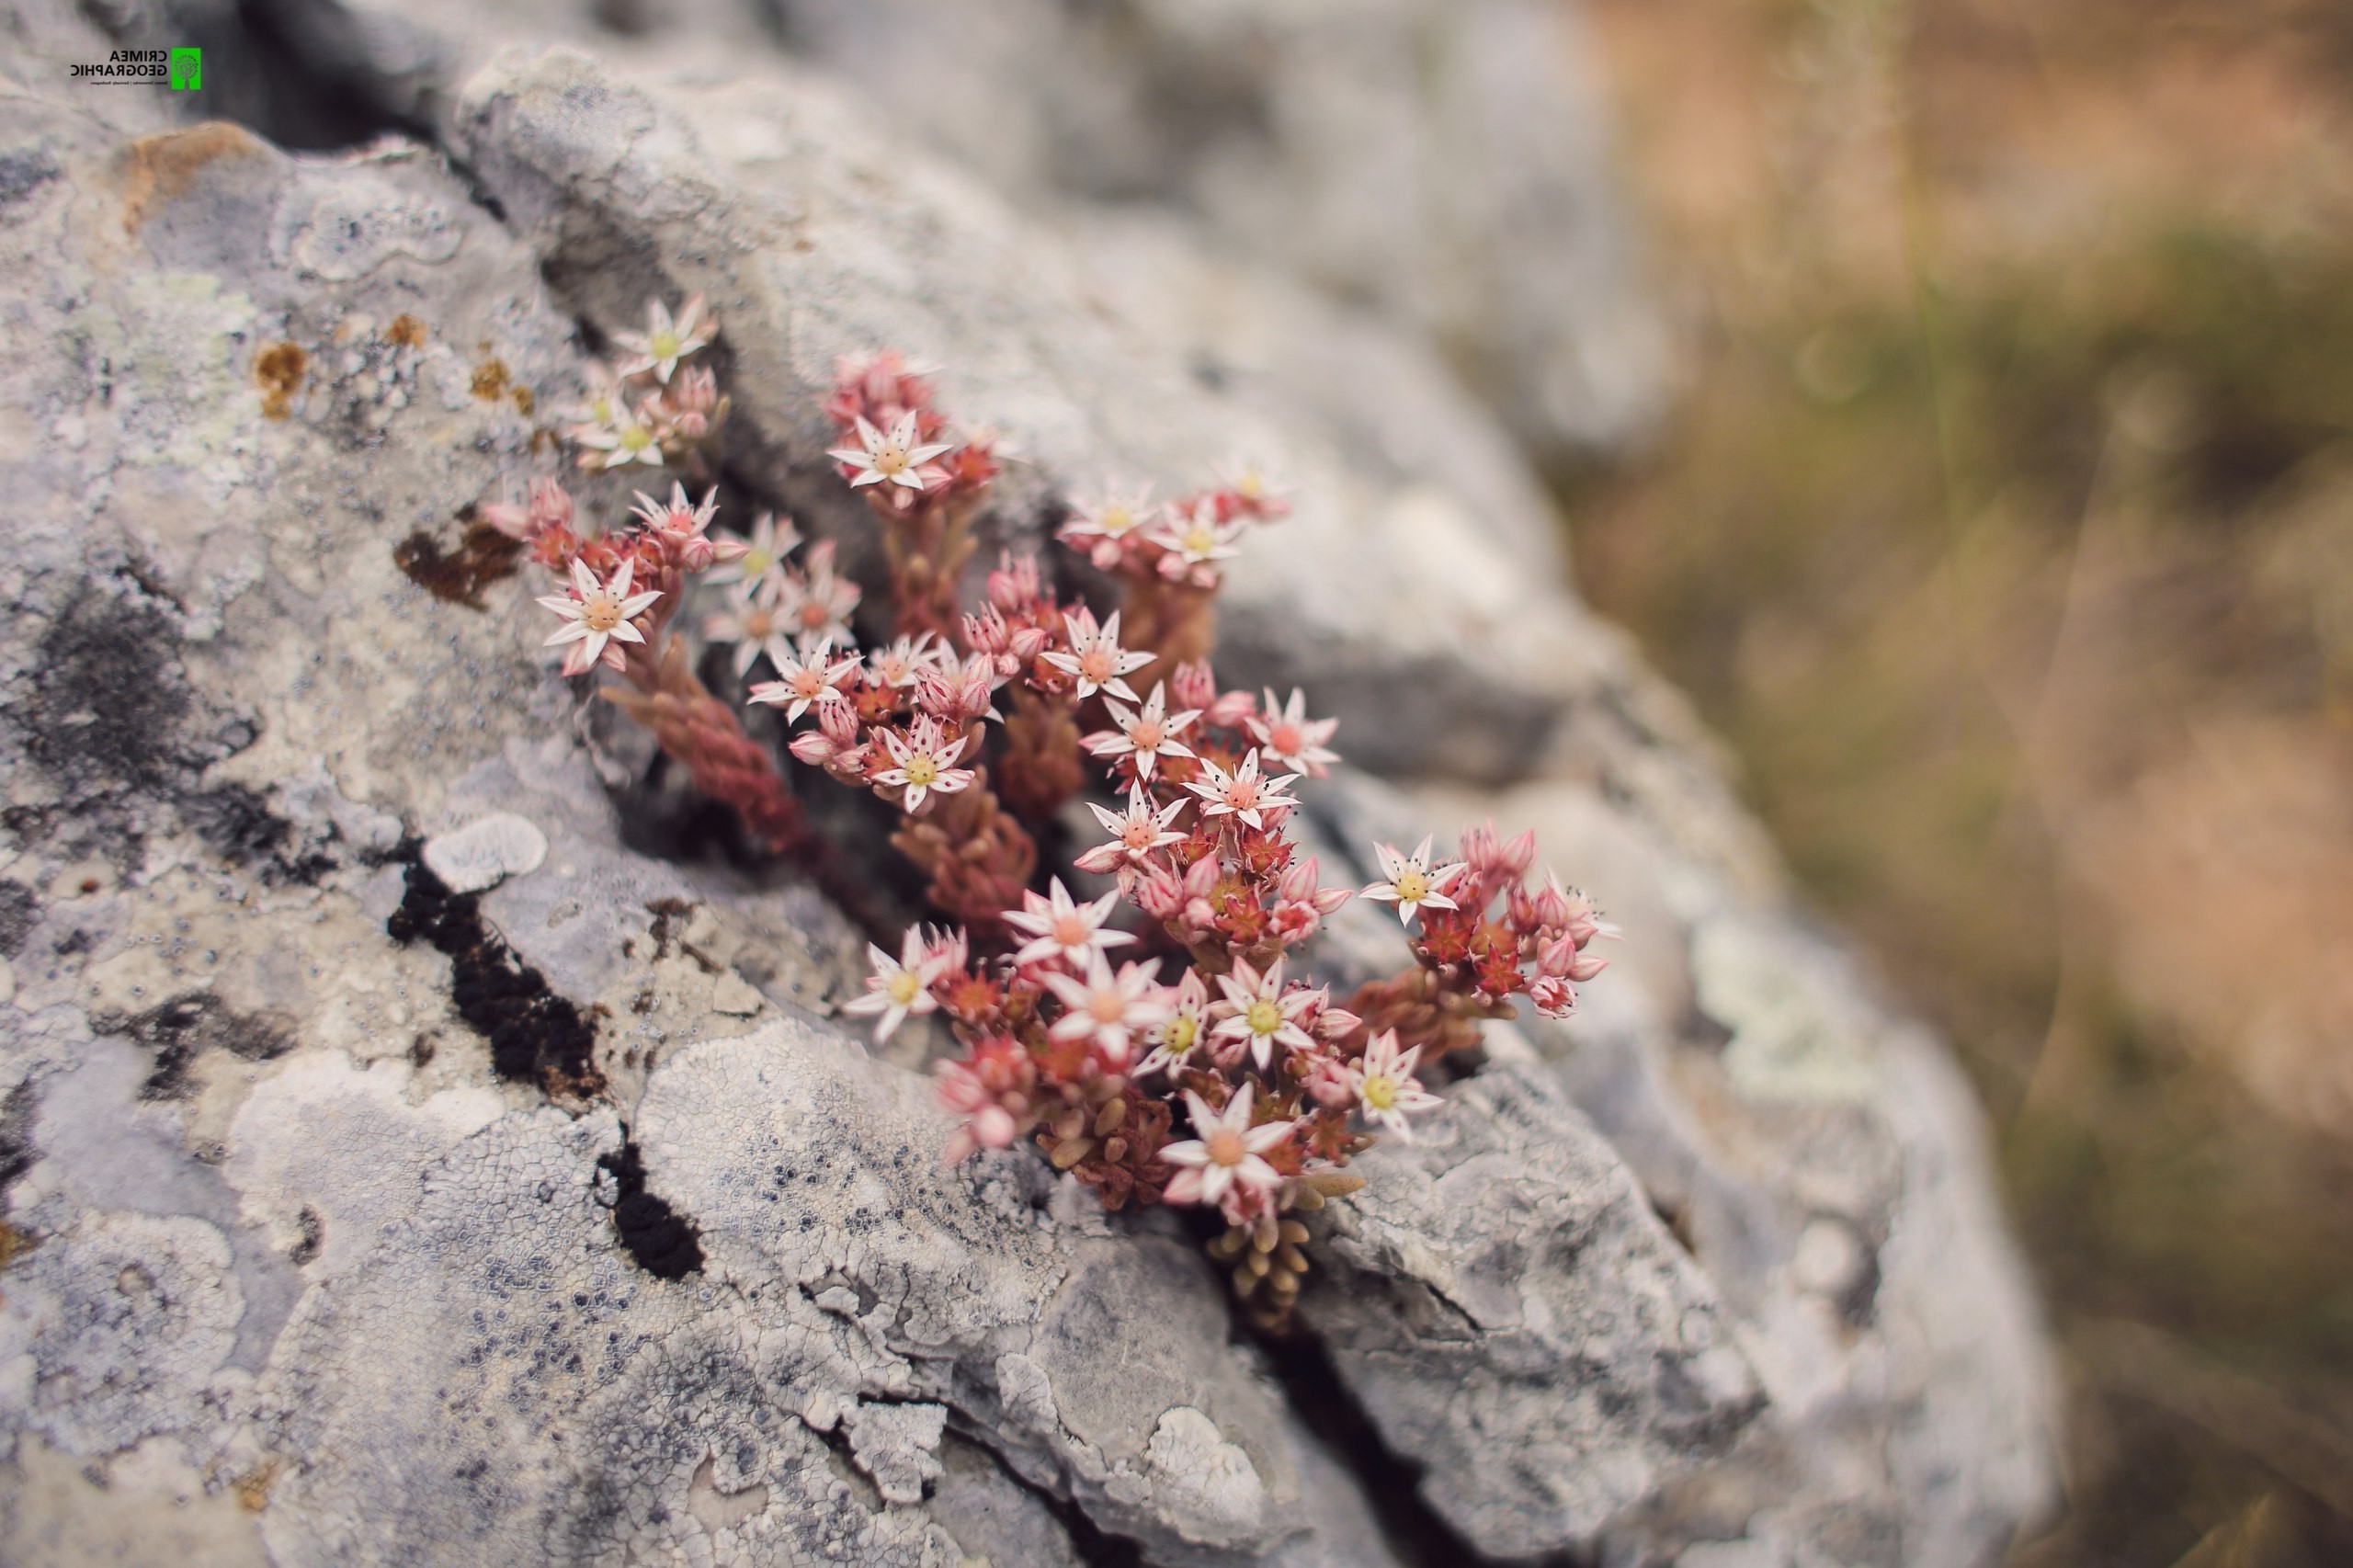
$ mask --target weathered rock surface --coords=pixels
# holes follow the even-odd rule
[[[1404,1142],[1386,1143],[1360,1162],[1368,1189],[1333,1212],[1327,1246],[1335,1267],[1302,1300],[1307,1324],[1337,1348],[1333,1365],[1392,1447],[1427,1467],[1424,1495],[1472,1544],[1493,1557],[1528,1557],[1595,1538],[1617,1514],[1654,1494],[1665,1473],[1724,1449],[1763,1405],[1762,1394],[1708,1283],[1655,1217],[1622,1164],[1540,1066],[1501,1063],[1463,1085]]]
[[[362,6],[386,89],[397,100],[437,38],[444,77],[462,76],[472,44],[488,35],[686,62],[790,56],[849,85],[903,135],[965,165],[1032,213],[1182,210],[1226,253],[1305,282],[1328,300],[1351,301],[1447,355],[1509,429],[1544,450],[1616,447],[1641,436],[1662,412],[1666,379],[1665,335],[1636,274],[1636,244],[1618,190],[1594,50],[1574,7],[1549,0],[1326,0],[1276,6],[1213,0],[632,0],[625,5],[513,0],[491,12],[446,0]],[[1205,377],[1253,368],[1207,357],[1194,363]]]
[[[0,559],[0,1536],[11,1561],[910,1562],[1379,1564],[1419,1539],[1308,1426],[1332,1421],[1235,1334],[1213,1274],[1171,1222],[1107,1221],[1018,1155],[945,1173],[924,1085],[822,1021],[857,971],[856,937],[818,897],[676,821],[634,755],[533,653],[527,585],[465,545],[465,509],[517,491],[584,369],[575,323],[624,325],[649,294],[707,290],[726,323],[729,505],[777,504],[854,545],[857,513],[824,473],[816,399],[835,354],[889,342],[944,362],[949,403],[1027,448],[1001,521],[1017,537],[1052,497],[1115,475],[1180,486],[1233,450],[1280,456],[1301,510],[1246,560],[1229,619],[1237,672],[1306,682],[1352,753],[1421,781],[1406,801],[1358,777],[1312,794],[1328,856],[1488,810],[1530,819],[1631,930],[1579,1025],[1495,1039],[1497,1059],[1318,1243],[1336,1284],[1313,1308],[1324,1356],[1396,1460],[1427,1467],[1426,1518],[1492,1553],[1595,1549],[1621,1562],[1978,1562],[2048,1485],[2033,1322],[1950,1068],[1777,905],[1771,858],[1725,797],[1678,707],[1559,585],[1536,487],[1415,338],[1203,253],[1181,226],[1036,222],[874,126],[842,88],[765,59],[621,70],[582,54],[502,55],[419,108],[465,165],[408,142],[294,158],[233,127],[167,124],[160,94],[68,94],[62,64],[107,46],[64,8],[19,5],[0,137],[8,547]],[[1337,934],[1336,960],[1381,962],[1377,919]]]

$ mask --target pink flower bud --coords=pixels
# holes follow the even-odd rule
[[[1549,1018],[1565,1018],[1574,1011],[1576,999],[1574,988],[1566,980],[1552,976],[1540,976],[1529,985],[1529,994],[1539,1014]]]
[[[860,732],[860,722],[853,704],[847,702],[824,702],[817,705],[816,715],[823,733],[839,747],[847,747],[857,744]]]
[[[1346,1009],[1335,1006],[1323,1008],[1316,1020],[1315,1032],[1323,1039],[1336,1042],[1345,1040],[1360,1027],[1362,1022],[1360,1017]]]
[[[1166,921],[1176,919],[1186,902],[1186,895],[1181,880],[1167,868],[1156,864],[1147,868],[1137,882],[1133,893],[1134,901],[1144,913],[1156,920]]]
[[[1218,700],[1215,681],[1209,662],[1201,660],[1178,665],[1170,678],[1171,698],[1176,708],[1207,710]]]
[[[835,761],[842,750],[839,744],[821,731],[803,731],[794,736],[788,745],[791,755],[803,763],[811,766],[824,767]]]
[[[1206,706],[1205,720],[1211,725],[1232,728],[1238,727],[1256,714],[1257,707],[1256,696],[1245,689],[1223,693]]]
[[[1042,596],[1043,591],[1038,564],[1035,556],[1026,553],[1015,558],[1009,551],[1001,554],[999,566],[989,574],[986,591],[992,605],[1008,613],[1022,614],[1031,609]]]

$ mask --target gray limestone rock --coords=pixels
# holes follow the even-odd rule
[[[1238,449],[1283,458],[1300,511],[1237,570],[1228,619],[1239,674],[1307,685],[1351,754],[1424,782],[1409,803],[1353,775],[1310,791],[1329,882],[1367,847],[1489,811],[1542,816],[1560,864],[1588,875],[1631,936],[1572,1028],[1506,1032],[1420,1143],[1380,1151],[1358,1204],[1334,1216],[1312,1318],[1340,1390],[1400,1460],[1430,1466],[1429,1517],[1488,1552],[1598,1546],[1613,1562],[1969,1562],[2040,1501],[2047,1397],[2031,1314],[1951,1069],[1779,905],[1772,863],[1677,704],[1559,585],[1534,483],[1417,340],[1146,225],[1029,219],[824,82],[760,54],[611,65],[580,53],[506,54],[413,106],[456,153],[396,140],[301,157],[136,93],[65,95],[63,64],[108,47],[77,10],[23,0],[0,120],[0,415],[12,518],[0,592],[0,1556],[44,1564],[115,1555],[227,1562],[1074,1562],[1126,1541],[1151,1564],[1339,1568],[1396,1561],[1347,1420],[1236,1332],[1215,1276],[1171,1216],[1107,1221],[1024,1151],[944,1171],[927,1085],[825,1023],[860,966],[847,922],[779,868],[630,846],[661,824],[644,767],[536,651],[529,584],[466,555],[464,518],[544,468],[548,420],[583,384],[578,320],[609,331],[655,293],[707,290],[726,324],[733,485],[854,545],[857,511],[825,473],[817,399],[835,354],[891,343],[943,361],[949,404],[1024,443],[998,522],[1019,539],[1049,501],[1119,475],[1184,486]],[[387,932],[413,894],[407,844],[480,869],[482,928],[582,1021],[586,1052],[559,1081],[514,1070],[472,1022],[447,954]],[[1341,972],[1393,963],[1395,930],[1351,911],[1326,947]],[[471,46],[408,33],[409,80],[444,81]],[[627,487],[584,482],[583,506],[612,512]],[[1239,27],[1226,7],[1153,26]]]
[[[1766,1403],[1711,1286],[1655,1216],[1623,1165],[1540,1065],[1496,1065],[1456,1088],[1444,1108],[1420,1122],[1412,1142],[1387,1142],[1359,1162],[1368,1187],[1332,1210],[1324,1237],[1333,1269],[1312,1283],[1300,1309],[1310,1327],[1334,1346],[1333,1368],[1369,1414],[1387,1447],[1424,1466],[1423,1498],[1478,1550],[1509,1559],[1589,1546],[1622,1510],[1654,1494],[1665,1473],[1723,1451]]]

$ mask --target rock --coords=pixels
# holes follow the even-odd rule
[[[1026,0],[970,4],[788,0],[782,11],[792,48],[855,81],[936,145],[977,163],[1000,188],[1135,205],[1149,200],[1194,214],[1222,243],[1413,326],[1453,354],[1506,424],[1541,448],[1617,446],[1639,435],[1662,410],[1666,358],[1664,333],[1634,276],[1631,230],[1618,193],[1593,52],[1574,7],[1534,0],[1328,0],[1291,6],[1142,0],[1105,12]]]
[[[1423,354],[1441,347],[1511,431],[1548,452],[1620,447],[1640,437],[1662,414],[1667,378],[1666,335],[1635,268],[1638,246],[1617,182],[1594,51],[1574,7],[1544,0],[1336,0],[1280,7],[1194,0],[1129,0],[1116,6],[1074,6],[1053,0],[644,0],[630,8],[631,51],[674,60],[756,62],[783,51],[847,84],[897,126],[1037,212],[1179,211],[1213,246],[1397,323]],[[516,6],[495,19],[442,0],[362,14],[427,25],[467,58],[494,28],[514,41],[571,41],[613,54],[612,9],[562,0]],[[1205,381],[1265,373],[1264,363],[1206,352],[1194,364]],[[382,79],[398,85],[415,46],[390,46]]]
[[[1529,1020],[1524,1037],[1634,1173],[1721,1297],[1725,1319],[1771,1403],[1726,1453],[1613,1522],[1605,1538],[1610,1561],[1807,1562],[1808,1554],[1961,1568],[1992,1560],[2051,1500],[2052,1392],[2031,1289],[1993,1212],[1994,1183],[1974,1103],[1938,1044],[1877,998],[1848,960],[1739,880],[1738,864],[1702,858],[1712,834],[1674,842],[1673,819],[1562,780],[1471,801],[1451,790],[1421,790],[1410,803],[1354,784],[1347,792],[1363,816],[1420,820],[1490,810],[1506,831],[1534,827],[1553,864],[1582,869],[1629,934],[1568,1026]]]
[[[1423,1465],[1422,1497],[1475,1548],[1492,1557],[1520,1558],[1588,1548],[1624,1509],[1654,1494],[1665,1473],[1722,1451],[1764,1407],[1763,1395],[1711,1287],[1654,1215],[1623,1165],[1540,1066],[1495,1067],[1456,1088],[1445,1108],[1419,1123],[1413,1142],[1386,1142],[1359,1163],[1368,1188],[1330,1210],[1328,1250],[1336,1267],[1311,1284],[1301,1309],[1311,1328],[1337,1347],[1333,1366],[1392,1449]]]
[[[1426,348],[1294,287],[1204,262],[1181,234],[1026,217],[876,127],[835,86],[750,56],[630,73],[574,53],[503,57],[419,111],[434,113],[463,171],[438,150],[394,141],[291,157],[232,127],[180,125],[160,94],[63,97],[63,63],[105,50],[77,11],[19,5],[16,96],[0,108],[10,548],[0,554],[0,1532],[54,1560],[1056,1562],[1338,1568],[1396,1561],[1384,1522],[1415,1507],[1297,1366],[1236,1339],[1225,1298],[1192,1239],[1169,1217],[1105,1220],[1023,1151],[949,1172],[937,1165],[944,1128],[920,1075],[869,1058],[824,1020],[861,965],[837,912],[784,873],[663,814],[642,758],[597,740],[578,696],[541,657],[527,585],[469,541],[465,519],[543,463],[545,413],[577,394],[579,318],[608,330],[649,293],[709,290],[727,324],[732,491],[854,542],[814,407],[835,352],[892,343],[949,362],[945,393],[1026,444],[999,522],[1034,535],[1040,507],[1113,472],[1190,483],[1234,449],[1273,444],[1300,485],[1300,514],[1236,576],[1238,674],[1308,682],[1344,744],[1472,811],[1540,804],[1576,829],[1552,848],[1631,916],[1628,957],[1569,1034],[1531,1028],[1518,1061],[1455,1089],[1454,1142],[1393,1151],[1325,1265],[1403,1299],[1474,1302],[1456,1338],[1330,1306],[1321,1351],[1404,1461],[1444,1465],[1400,1540],[1589,1542],[1629,1564],[1740,1546],[1763,1562],[1962,1561],[2038,1506],[2047,1389],[1972,1122],[1935,1045],[1870,1000],[1775,901],[1774,869],[1670,695],[1533,562],[1539,493]],[[1608,1400],[1507,1392],[1519,1368],[1550,1389],[1591,1315],[1637,1324],[1654,1372],[1600,1357]],[[1329,881],[1404,803],[1358,776],[1309,794]],[[1440,1395],[1515,1424],[1532,1480],[1516,1507],[1468,1467],[1502,1464]],[[1328,369],[1203,384],[1193,350],[1284,367],[1322,338]],[[545,847],[449,858],[446,834],[506,816]],[[1334,966],[1394,960],[1394,924],[1350,914]],[[403,847],[500,873],[472,895]],[[1522,1200],[1545,1219],[1508,1244],[1496,1220]],[[609,514],[627,487],[584,483],[583,506]],[[1640,1197],[1690,1239],[1678,1261]]]

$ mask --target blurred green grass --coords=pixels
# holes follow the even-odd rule
[[[1909,268],[1861,278],[1783,212],[1773,266],[1723,264],[1706,279],[1687,399],[1658,449],[1628,468],[1558,476],[1586,596],[1633,630],[1737,753],[1746,790],[1810,892],[1953,1037],[1994,1117],[2011,1209],[2050,1301],[2068,1385],[2065,1517],[2014,1555],[2017,1563],[2353,1563],[2353,1019],[2345,991],[2353,915],[2353,234],[2341,225],[2267,224],[2197,190],[2138,207],[2062,246],[1938,235],[1940,172],[1914,146],[1915,210],[1883,214],[1909,244]],[[1821,28],[1820,7],[1765,7],[1770,28]],[[1917,28],[1898,37],[1897,69],[1924,72]],[[1740,241],[1684,222],[1683,244],[1736,249]]]

